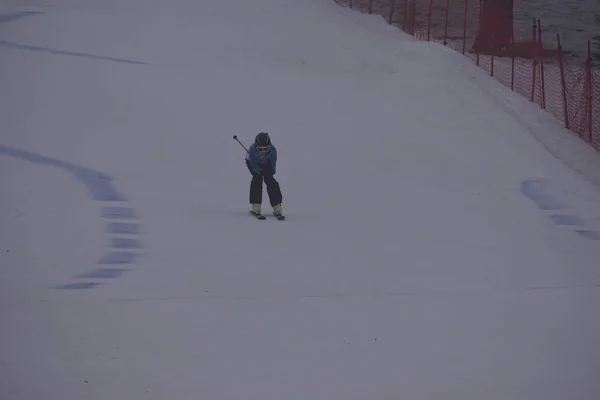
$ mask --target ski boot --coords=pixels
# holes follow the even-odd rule
[[[273,215],[279,220],[284,220],[285,218],[285,217],[282,213],[282,208],[281,204],[279,204],[273,206]]]
[[[264,217],[261,213],[261,204],[252,204],[252,208],[250,212],[253,215],[258,219],[263,220],[265,219],[265,215]]]

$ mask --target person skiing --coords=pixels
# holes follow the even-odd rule
[[[261,211],[263,188],[263,179],[266,186],[268,195],[273,212],[278,218],[283,218],[282,209],[282,195],[279,183],[274,177],[276,172],[277,160],[277,150],[267,132],[261,132],[255,136],[255,141],[249,148],[245,158],[247,167],[253,177],[250,184],[250,192],[249,201],[252,206],[251,212],[257,216],[262,215]]]

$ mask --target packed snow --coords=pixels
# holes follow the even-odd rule
[[[7,0],[0,8],[0,400],[200,399],[205,400],[378,400],[598,400],[600,391],[600,156],[537,107],[500,85],[464,57],[438,44],[419,42],[374,16],[363,15],[327,0],[111,0],[28,0]],[[244,163],[244,149],[231,138],[235,134],[248,146],[259,131],[269,132],[278,150],[277,178],[283,191],[284,222],[271,218],[266,190],[263,205],[266,221],[255,220],[248,212],[249,173]]]

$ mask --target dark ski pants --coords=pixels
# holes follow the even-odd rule
[[[265,172],[261,175],[255,174],[252,170],[250,164],[246,162],[247,167],[252,175],[252,179],[250,185],[250,193],[249,200],[250,204],[262,204],[263,184],[263,180],[266,185],[271,207],[282,203],[282,195],[279,184],[272,174],[273,173]]]

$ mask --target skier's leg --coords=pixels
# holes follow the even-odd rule
[[[262,199],[263,181],[261,176],[253,174],[252,179],[250,185],[250,192],[249,201],[253,206],[253,211],[260,212],[260,206],[262,203]]]
[[[264,181],[267,187],[267,191],[270,201],[271,206],[274,207],[278,206],[276,212],[279,211],[278,213],[281,214],[282,193],[281,192],[280,185],[271,173],[264,176]]]
[[[262,202],[262,176],[255,173],[252,169],[250,162],[246,159],[246,165],[249,171],[252,176],[252,181],[251,179],[250,187],[249,200],[250,204],[259,206]]]

